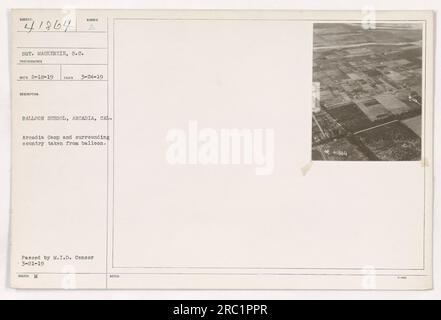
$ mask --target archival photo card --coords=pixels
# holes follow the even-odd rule
[[[12,288],[55,289],[303,289],[420,290],[432,288],[432,239],[434,12],[376,12],[367,19],[362,11],[134,10],[18,9],[11,12],[11,110],[12,126],[10,283]]]

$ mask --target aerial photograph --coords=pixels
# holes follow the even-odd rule
[[[369,26],[359,23],[314,23],[313,58],[312,151],[312,161],[412,161],[421,159],[422,111],[422,34],[422,23],[378,23],[374,26]]]

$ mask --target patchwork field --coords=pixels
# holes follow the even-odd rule
[[[410,129],[399,121],[397,121],[392,123],[363,132],[357,135],[361,142],[377,156],[379,160],[393,160],[397,161],[410,160],[421,160],[421,139]]]

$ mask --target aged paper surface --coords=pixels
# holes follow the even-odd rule
[[[15,10],[11,11],[12,157],[12,189],[11,286],[17,288],[75,288],[312,289],[430,289],[432,285],[432,224],[433,12],[376,12],[374,17],[355,12],[70,10]]]

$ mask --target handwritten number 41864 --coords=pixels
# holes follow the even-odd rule
[[[49,20],[41,21],[37,21],[33,20],[25,24],[24,28],[27,32],[38,31],[56,31],[67,32],[71,24],[71,20],[70,19],[66,20],[58,20],[58,19],[53,21]]]

